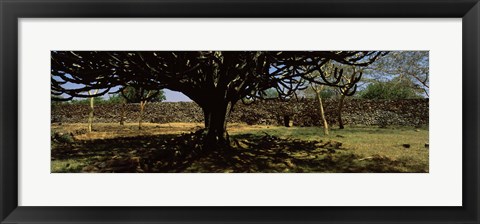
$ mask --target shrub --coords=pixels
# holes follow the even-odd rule
[[[394,80],[386,82],[379,82],[373,83],[369,85],[363,90],[359,93],[361,98],[368,99],[409,99],[422,98],[420,94],[407,83],[407,82],[399,80]]]

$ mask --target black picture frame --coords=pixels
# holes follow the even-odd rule
[[[0,76],[0,215],[1,223],[473,223],[480,223],[479,204],[479,169],[480,159],[478,151],[479,110],[480,14],[480,5],[478,0],[299,0],[243,0],[145,0],[141,1],[129,0],[110,1],[76,0],[0,0],[1,25]],[[18,142],[18,78],[17,74],[18,56],[18,18],[66,18],[83,17],[95,18],[148,17],[212,17],[216,18],[237,17],[263,18],[268,17],[283,17],[287,18],[302,17],[318,17],[421,18],[463,18],[462,29],[463,53],[463,107],[463,206],[459,207],[30,207],[18,206],[18,157],[17,152]]]

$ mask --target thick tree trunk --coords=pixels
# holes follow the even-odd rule
[[[320,114],[323,122],[324,132],[325,135],[329,135],[329,130],[328,123],[325,116],[321,94],[320,94],[323,88],[323,86],[321,87],[314,92],[316,92],[316,96],[319,102],[319,104]]]
[[[90,106],[89,110],[88,125],[88,132],[92,132],[92,128],[94,113],[94,98],[92,97],[90,97]]]
[[[139,124],[138,129],[141,130],[142,128],[143,119],[144,109],[147,102],[145,101],[140,101],[140,109],[139,120]]]
[[[290,116],[289,115],[285,115],[283,118],[284,120],[284,126],[286,127],[290,127]]]
[[[228,147],[229,143],[229,138],[228,134],[226,130],[227,123],[227,119],[231,110],[232,106],[232,102],[226,102],[220,103],[215,105],[215,107],[211,108],[207,111],[204,110],[204,114],[208,115],[205,118],[206,124],[206,128],[205,145],[208,150],[215,150],[213,149]]]
[[[204,126],[207,131],[209,124],[210,112],[207,108],[203,107],[202,108],[204,116]]]
[[[344,126],[342,118],[342,112],[344,103],[345,95],[342,94],[340,100],[339,99],[338,114],[338,118],[337,116],[338,120],[339,126],[340,129],[344,129]]]

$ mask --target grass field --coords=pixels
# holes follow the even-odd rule
[[[429,172],[428,128],[407,127],[347,127],[342,130],[333,128],[326,137],[321,127],[290,127],[231,124],[227,127],[229,134],[238,147],[232,159],[205,157],[192,158],[186,155],[176,156],[185,152],[185,148],[176,150],[174,155],[156,153],[171,146],[188,144],[174,138],[184,133],[190,133],[201,129],[203,125],[198,123],[145,124],[140,131],[136,123],[130,123],[123,126],[109,123],[96,123],[92,133],[86,133],[86,124],[52,124],[52,133],[60,133],[62,140],[52,142],[52,172],[96,172],[107,164],[122,163],[135,168],[124,170],[107,170],[114,172],[167,172]],[[144,155],[151,155],[159,161],[148,161],[149,167],[140,169],[138,160],[145,161],[149,159]],[[170,158],[168,162],[163,162],[161,158]]]

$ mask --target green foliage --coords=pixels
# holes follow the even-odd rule
[[[339,94],[334,87],[325,86],[323,90],[320,93],[320,97],[321,95],[322,99],[335,99]],[[299,91],[299,95],[308,99],[316,99],[316,94],[314,89],[310,86],[304,90]]]
[[[74,99],[68,102],[71,104],[83,105],[87,105],[90,104],[90,98],[83,98],[79,99]],[[105,99],[99,96],[98,97],[94,97],[94,105],[103,104],[107,101]]]
[[[320,96],[321,94],[322,99],[331,99],[336,97],[337,96],[337,92],[334,92],[336,91],[332,88],[327,88],[329,87],[325,88],[321,91]]]
[[[53,160],[51,163],[51,172],[54,173],[76,173],[81,172],[82,168],[86,166],[87,166],[89,161],[85,159],[69,159],[65,160]]]
[[[111,94],[107,100],[105,102],[109,104],[120,104],[124,102],[125,102],[125,100],[122,96],[122,95],[117,93],[115,94]]]
[[[161,102],[165,100],[166,98],[163,90],[149,91],[146,90],[141,88],[136,88],[132,86],[128,86],[123,89],[123,93],[119,95],[125,99],[126,99],[128,103],[139,103],[144,100],[147,99],[148,102]]]
[[[409,99],[422,98],[421,94],[413,88],[411,88],[411,84],[409,80],[401,79],[395,79],[385,82],[376,82],[369,85],[363,90],[359,92],[360,97],[366,99]]]
[[[279,96],[278,92],[275,88],[271,88],[264,91],[265,92],[260,92],[260,96],[264,99],[271,99],[278,98]]]
[[[70,143],[74,142],[74,140],[72,136],[68,134],[56,132],[51,132],[51,139],[53,142],[64,143]]]
[[[368,80],[387,81],[394,78],[408,79],[409,87],[428,96],[429,86],[429,51],[394,51],[382,57],[374,63],[367,67],[364,72],[364,81]]]

